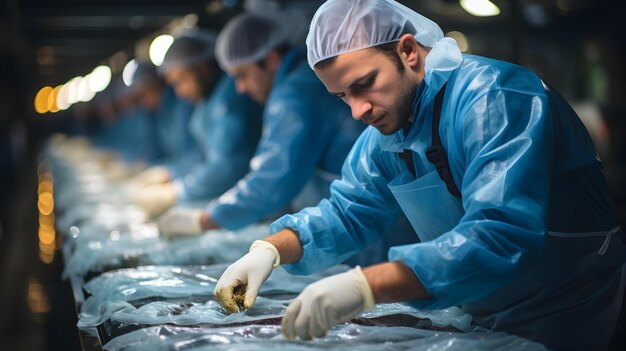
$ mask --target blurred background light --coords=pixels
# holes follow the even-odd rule
[[[112,72],[108,65],[101,65],[93,69],[89,81],[89,85],[92,91],[96,93],[102,91],[107,88],[111,80]]]
[[[122,73],[122,78],[125,85],[129,87],[132,85],[132,79],[135,72],[138,66],[138,65],[135,59],[131,59],[125,66]]]
[[[53,88],[49,86],[45,86],[39,90],[35,97],[34,103],[35,111],[40,114],[44,114],[44,113],[48,112],[48,100],[49,96],[53,89]]]
[[[472,15],[480,17],[484,17],[495,16],[500,14],[500,9],[494,3],[489,0],[460,0],[460,4],[463,9]]]
[[[149,52],[149,56],[152,63],[156,66],[160,66],[163,62],[164,57],[167,51],[172,44],[174,40],[173,36],[166,34],[160,35],[155,38],[150,45]]]
[[[78,102],[78,98],[80,82],[81,82],[82,78],[81,76],[77,76],[72,79],[65,84],[68,85],[68,103],[71,104]]]
[[[95,91],[92,90],[90,82],[92,77],[92,74],[88,74],[87,76],[83,77],[79,85],[78,94],[78,101],[85,102],[87,102],[91,100],[95,95]]]
[[[59,111],[59,108],[57,102],[57,97],[60,90],[62,86],[60,85],[56,87],[50,92],[50,93],[48,97],[47,106],[48,111],[52,113],[55,113]]]
[[[57,95],[57,105],[60,110],[65,110],[71,106],[68,99],[69,98],[68,93],[68,86],[69,85],[66,84],[62,85]]]
[[[446,34],[446,36],[455,39],[459,48],[462,52],[467,52],[469,49],[469,45],[468,41],[466,37],[462,32],[456,31],[451,31]]]

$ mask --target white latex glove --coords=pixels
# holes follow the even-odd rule
[[[323,279],[308,286],[301,293],[288,307],[282,320],[282,334],[288,339],[293,339],[297,336],[304,340],[315,338],[320,338],[326,335],[328,329],[339,323],[347,321],[364,311],[373,307],[375,303],[371,289],[361,269],[358,266],[352,270]]]
[[[204,212],[202,209],[172,208],[161,216],[158,220],[158,225],[160,236],[170,240],[178,238],[198,236],[203,233],[201,226],[201,218]]]
[[[232,313],[239,311],[248,309],[253,306],[258,294],[261,285],[269,276],[274,268],[280,264],[280,257],[278,251],[271,243],[261,240],[257,240],[251,245],[249,253],[245,255],[227,268],[217,283],[214,292],[215,300]],[[242,285],[245,289],[245,296],[242,309],[238,306],[233,290]]]
[[[168,183],[169,184],[157,185],[134,189],[129,196],[129,201],[142,209],[149,218],[154,218],[160,215],[175,204],[177,197],[176,191],[173,185]]]
[[[138,186],[143,187],[153,185],[162,184],[166,183],[170,181],[170,172],[166,167],[162,166],[154,166],[145,170],[133,178],[133,183]]]

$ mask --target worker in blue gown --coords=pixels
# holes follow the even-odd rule
[[[103,123],[102,128],[96,139],[95,146],[117,152],[124,163],[130,165],[140,163],[148,163],[154,161],[158,156],[154,119],[146,110],[137,105],[136,101],[129,88],[125,85],[120,76],[115,76],[109,89],[105,90],[107,97],[96,103],[104,105],[99,110]]]
[[[216,46],[216,54],[220,66],[234,78],[238,92],[249,96],[264,105],[263,124],[263,134],[256,153],[251,162],[251,171],[226,193],[210,203],[206,210],[173,209],[162,217],[159,226],[160,230],[178,236],[198,235],[208,229],[224,228],[234,230],[259,221],[286,207],[301,208],[314,205],[329,194],[329,183],[339,177],[342,164],[355,141],[363,130],[362,124],[352,119],[348,108],[335,98],[327,94],[325,88],[306,63],[306,50],[300,46],[294,46],[296,29],[302,22],[284,26],[281,21],[289,21],[293,19],[282,13],[262,15],[245,13],[230,20],[219,34]]]
[[[190,171],[194,164],[202,160],[202,154],[198,144],[194,140],[190,132],[189,125],[193,107],[190,103],[176,97],[174,90],[170,87],[158,76],[155,66],[147,62],[133,61],[129,73],[128,82],[131,92],[141,107],[153,115],[156,128],[157,158],[154,163],[162,165],[167,175],[163,182],[168,181],[170,174],[172,178],[183,176]]]
[[[563,98],[529,70],[511,63],[461,53],[453,39],[444,37],[438,24],[391,0],[329,0],[320,7],[313,18],[307,40],[308,62],[330,92],[350,105],[354,117],[371,125],[359,138],[342,168],[342,179],[332,184],[330,197],[318,205],[278,219],[270,228],[274,234],[252,244],[250,252],[226,269],[215,290],[216,299],[231,311],[237,311],[232,289],[245,285],[244,308],[253,306],[260,286],[279,263],[290,273],[307,274],[330,267],[376,239],[402,210],[408,217],[422,242],[391,248],[388,262],[331,276],[307,287],[288,307],[282,321],[282,332],[286,337],[307,339],[324,336],[329,328],[383,302],[406,301],[423,310],[459,306],[471,315],[479,326],[528,338],[554,349],[581,350],[605,350],[615,327],[624,290],[626,249],[622,233],[616,223],[600,161],[584,125]]]
[[[222,73],[214,58],[215,37],[212,33],[198,30],[185,32],[177,37],[165,54],[163,63],[158,69],[168,85],[172,86],[179,97],[195,105],[189,123],[189,131],[201,151],[200,160],[194,152],[183,155],[191,160],[180,160],[178,164],[192,164],[191,169],[185,173],[177,169],[160,166],[152,167],[137,177],[137,183],[141,184],[130,196],[131,201],[138,205],[151,217],[157,217],[176,203],[205,201],[218,197],[230,188],[249,171],[249,162],[255,151],[261,134],[262,116],[262,107],[247,97],[237,94],[234,82],[229,76]]]

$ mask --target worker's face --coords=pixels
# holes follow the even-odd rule
[[[271,52],[261,63],[245,64],[232,67],[228,71],[229,75],[235,80],[236,89],[239,94],[246,94],[258,103],[263,104],[267,101],[269,95],[273,84],[274,77],[280,64],[280,57],[275,52]]]
[[[150,111],[156,111],[159,107],[161,103],[161,98],[163,86],[160,84],[151,82],[147,82],[138,87],[137,96],[138,102],[141,106]]]
[[[197,68],[193,67],[173,67],[168,69],[165,75],[165,79],[168,85],[170,85],[175,91],[176,95],[180,98],[195,104],[201,102],[204,98],[204,85],[202,82],[202,77]]]
[[[353,118],[373,126],[386,135],[393,134],[407,124],[412,115],[412,104],[416,93],[416,89],[422,78],[416,72],[412,63],[407,62],[406,57],[400,54],[403,66],[406,68],[401,72],[394,60],[378,49],[370,48],[340,55],[335,58],[331,63],[315,68],[315,72],[325,85],[330,93],[340,98],[349,105],[352,111]]]

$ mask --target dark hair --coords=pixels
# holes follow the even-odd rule
[[[405,68],[399,55],[397,50],[398,40],[393,42],[387,43],[374,46],[371,48],[381,51],[385,55],[390,58],[395,65],[397,69],[400,73],[404,72]],[[335,60],[337,56],[334,56],[327,59],[321,61],[313,66],[318,69],[322,69],[327,66],[331,64]]]
[[[286,44],[281,44],[269,51],[275,51],[282,57],[292,48],[291,45],[284,43]],[[266,69],[265,57],[257,61],[257,65],[259,65],[262,69]]]

